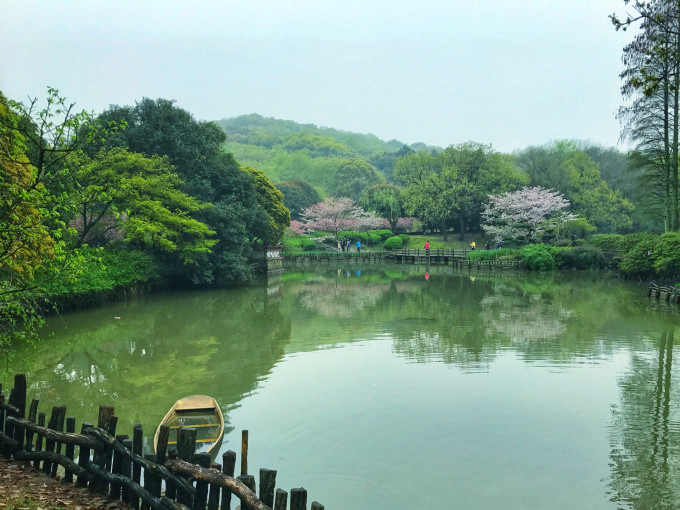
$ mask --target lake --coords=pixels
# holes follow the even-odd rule
[[[250,430],[249,465],[252,474],[262,467],[278,470],[277,486],[286,490],[302,486],[328,509],[541,509],[680,508],[680,409],[678,371],[671,356],[680,321],[679,307],[650,302],[644,285],[622,282],[604,273],[458,272],[449,267],[373,266],[291,267],[284,274],[242,289],[154,294],[145,298],[50,318],[37,347],[16,349],[11,365],[5,353],[3,387],[12,386],[8,373],[26,372],[30,398],[39,398],[41,412],[63,404],[78,421],[95,421],[99,404],[114,405],[119,418],[118,433],[131,433],[134,423],[143,424],[149,453],[155,428],[175,400],[189,394],[211,394],[221,405],[227,428],[219,455],[230,448],[240,454],[241,429]]]

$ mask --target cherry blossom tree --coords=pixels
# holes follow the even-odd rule
[[[303,210],[301,217],[301,221],[307,229],[314,230],[319,230],[331,233],[337,238],[338,233],[343,230],[347,230],[357,228],[360,221],[367,218],[367,213],[361,208],[355,205],[354,201],[350,198],[345,197],[335,198],[326,198],[326,199]]]
[[[507,240],[523,242],[531,242],[536,240],[536,235],[548,229],[553,229],[557,222],[561,228],[567,222],[574,220],[578,217],[564,210],[571,204],[560,193],[540,187],[525,187],[520,190],[496,195],[489,195],[489,202],[482,214],[485,221],[483,228],[487,234],[491,234],[498,243]]]

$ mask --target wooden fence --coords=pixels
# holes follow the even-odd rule
[[[680,304],[680,290],[674,287],[668,286],[662,286],[655,284],[657,283],[652,282],[649,287],[647,295],[650,297],[658,299],[662,301],[666,301],[672,303]]]
[[[248,431],[242,431],[241,475],[235,478],[236,452],[228,451],[222,455],[222,465],[213,463],[208,453],[195,454],[196,428],[180,428],[176,450],[168,450],[169,426],[161,426],[156,454],[143,454],[143,431],[141,425],[135,425],[131,439],[126,435],[116,435],[117,418],[111,406],[100,406],[97,427],[89,423],[82,423],[80,433],[76,433],[75,418],[66,417],[66,407],[53,407],[46,427],[46,414],[38,411],[38,400],[34,399],[29,404],[26,418],[27,390],[26,376],[15,375],[14,384],[6,403],[0,384],[0,451],[5,458],[29,462],[46,474],[56,478],[59,466],[63,467],[63,481],[128,504],[134,510],[226,510],[231,508],[232,496],[239,499],[242,510],[287,510],[290,495],[290,510],[307,510],[307,494],[304,488],[291,489],[290,494],[282,489],[275,489],[277,471],[266,469],[259,470],[259,495],[256,495],[255,477],[247,474]],[[323,510],[324,506],[312,501],[310,510]]]
[[[483,268],[496,269],[523,268],[524,264],[517,260],[498,259],[490,260],[467,260],[467,255],[472,250],[434,249],[405,249],[390,251],[344,252],[334,252],[307,254],[285,255],[285,263],[339,262],[361,262],[365,263],[380,262],[394,262],[408,264],[435,265],[450,265],[454,267],[479,269]]]

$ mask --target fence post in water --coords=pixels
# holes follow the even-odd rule
[[[290,510],[306,510],[307,498],[307,491],[303,488],[295,488],[291,490],[291,501]]]
[[[90,459],[90,449],[81,445],[79,448],[79,454],[78,465],[84,468]],[[87,479],[80,475],[79,475],[76,482],[76,486],[81,487],[87,487]],[[81,430],[80,434],[83,435],[85,430],[92,427],[92,424],[85,422],[81,425]]]
[[[242,446],[241,469],[241,475],[247,475],[247,470],[248,472],[247,466],[248,444],[248,430],[242,430]]]
[[[230,477],[233,477],[235,469],[236,457],[236,452],[229,450],[222,455],[223,462],[222,473]],[[222,488],[221,505],[222,509],[229,509],[231,500],[231,492],[228,488],[224,487]]]
[[[311,503],[311,510],[324,510],[325,507],[319,503],[315,501]]]
[[[197,480],[196,483],[196,492],[194,499],[193,510],[205,510],[207,503],[209,485],[207,481]],[[206,452],[196,455],[196,464],[205,468],[210,468],[211,462],[210,454]]]
[[[285,490],[279,489],[276,490],[275,505],[272,510],[286,510],[287,506],[288,493]]]
[[[245,485],[254,493],[256,493],[255,480],[254,476],[250,475],[242,475],[236,478],[241,481]],[[245,500],[241,498],[241,506],[240,504],[242,510],[251,510],[251,506],[247,504]]]
[[[211,483],[209,487],[208,510],[218,510],[220,501],[220,485],[213,483]],[[217,463],[212,463],[211,468],[219,472],[220,472],[222,468],[221,464]]]
[[[188,462],[195,451],[197,433],[197,429],[193,428],[179,428],[177,436],[177,453],[179,458]],[[177,493],[177,501],[191,508],[192,504],[192,497],[184,491],[178,488]]]
[[[264,469],[260,469],[260,484],[259,499],[266,505],[273,508],[277,470]]]

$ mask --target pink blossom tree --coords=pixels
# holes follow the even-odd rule
[[[489,195],[489,202],[482,214],[485,221],[483,228],[487,234],[491,234],[498,243],[507,240],[513,240],[521,242],[531,242],[536,240],[536,235],[541,232],[553,228],[556,221],[561,227],[566,223],[574,220],[577,216],[563,210],[569,206],[570,202],[557,192],[539,187],[525,187],[520,190],[496,195]]]
[[[337,198],[330,197],[303,210],[301,217],[301,221],[307,229],[325,231],[333,234],[336,239],[340,231],[358,228],[361,220],[367,218],[367,213],[361,208],[355,205],[354,201],[350,198],[345,197]]]

